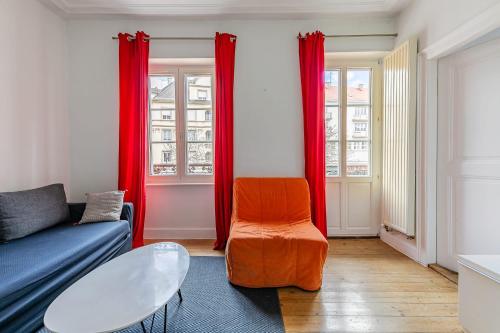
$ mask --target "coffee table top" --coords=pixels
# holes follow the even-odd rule
[[[179,244],[168,242],[153,244],[139,248],[124,254],[100,266],[83,277],[68,288],[55,299],[46,311],[44,318],[45,327],[55,333],[110,332],[125,328],[142,321],[163,307],[180,288],[186,276],[189,266],[189,255],[186,249]]]

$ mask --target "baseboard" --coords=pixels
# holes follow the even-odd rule
[[[348,234],[347,236],[341,235],[340,236],[334,235],[332,236],[328,235],[327,239],[379,239],[381,238],[377,235],[373,236],[353,235],[349,236]]]
[[[172,228],[145,228],[144,233],[144,238],[147,239],[215,239],[216,233],[214,228]]]
[[[416,261],[420,263],[418,256],[418,252],[415,240],[406,239],[408,238],[399,232],[393,231],[388,232],[383,228],[381,228],[380,233],[380,239],[384,242],[403,254]]]
[[[430,264],[429,267],[430,268],[435,271],[439,274],[443,276],[452,282],[456,284],[458,284],[458,273],[450,270],[446,268],[436,264]]]

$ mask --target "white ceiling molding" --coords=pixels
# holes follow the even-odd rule
[[[409,4],[410,0],[285,0],[276,0],[272,1],[266,0],[171,0],[40,0],[56,7],[67,15],[98,15],[102,14],[113,15],[169,16],[236,16],[275,15],[326,15],[349,14],[381,14],[394,15]]]
[[[446,56],[456,51],[470,43],[491,32],[500,27],[500,3],[489,8],[480,14],[476,16],[442,38],[428,46],[421,52],[425,54],[427,59],[434,59]]]

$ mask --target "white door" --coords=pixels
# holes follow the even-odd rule
[[[327,208],[328,236],[374,236],[378,234],[380,223],[380,175],[381,151],[380,136],[381,86],[381,67],[377,60],[336,58],[327,56],[325,80],[326,98],[325,114],[326,128],[326,153],[327,175],[326,194]]]
[[[456,254],[500,254],[500,38],[454,54],[439,61],[438,110],[438,160],[437,209],[437,263],[457,272]]]

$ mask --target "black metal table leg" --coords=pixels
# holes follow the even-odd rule
[[[164,333],[168,332],[167,331],[167,304],[165,304],[164,311]]]
[[[142,326],[143,333],[147,333],[145,326],[143,321],[141,321],[141,328]]]
[[[165,312],[163,316],[163,333],[167,333],[167,305],[165,302]]]
[[[181,289],[179,289],[178,292],[177,292],[180,299],[180,303],[181,302],[183,301],[182,292],[181,294]]]

